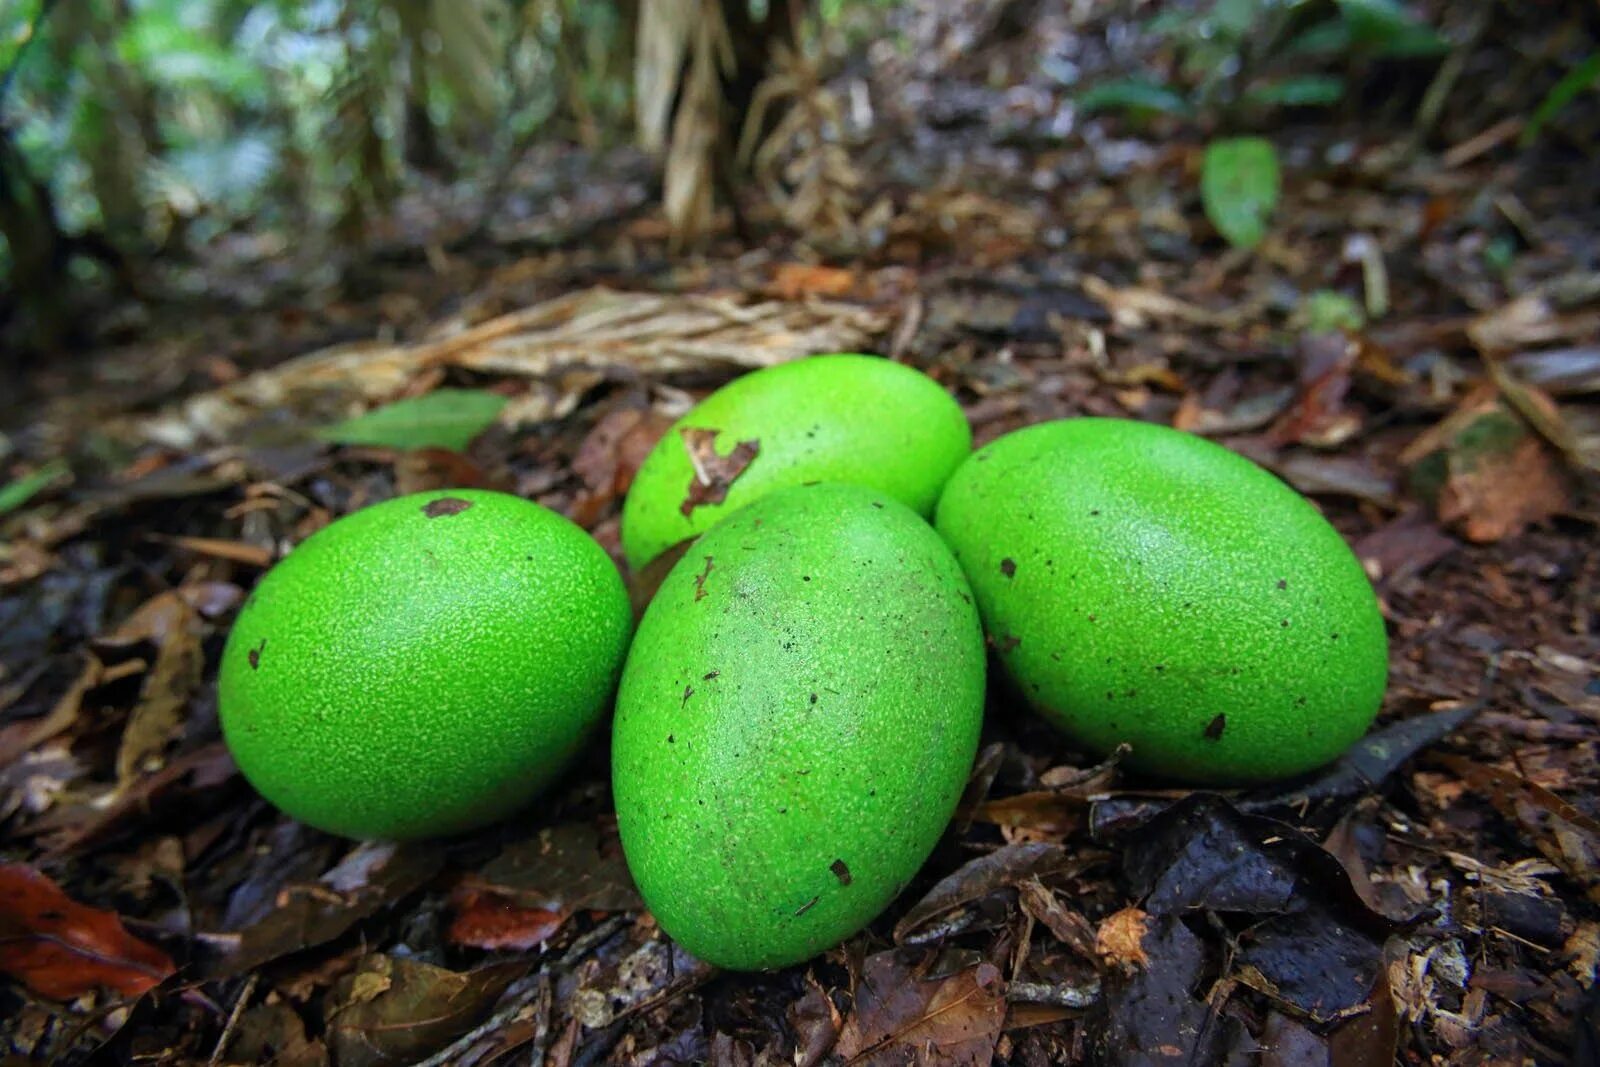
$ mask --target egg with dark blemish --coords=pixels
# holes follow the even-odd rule
[[[491,822],[521,807],[558,775],[600,723],[619,675],[631,629],[631,610],[619,571],[601,547],[578,526],[544,507],[504,493],[447,489],[403,497],[355,511],[309,537],[261,579],[231,630],[219,671],[219,715],[225,740],[244,777],[273,804],[309,825],[348,837],[403,839],[455,833]]]
[[[620,528],[621,543],[630,567],[640,569],[676,543],[704,532],[728,514],[778,488],[817,482],[840,482],[871,487],[930,519],[944,482],[971,451],[971,432],[962,410],[941,385],[915,369],[881,357],[856,354],[829,354],[802,359],[748,373],[709,395],[673,425],[644,460],[625,499]]]
[[[726,969],[764,969],[798,963],[839,943],[879,916],[929,856],[955,809],[975,756],[983,708],[986,661],[980,622],[961,569],[930,526],[887,494],[854,486],[828,484],[781,489],[723,519],[671,570],[642,618],[623,673],[613,731],[613,790],[622,845],[639,889],[662,928],[692,954]]]
[[[1039,712],[1084,746],[1104,754],[1128,743],[1130,767],[1179,781],[1223,785],[1261,782],[1305,773],[1338,757],[1369,728],[1381,704],[1387,677],[1387,637],[1376,596],[1357,557],[1315,506],[1269,472],[1221,445],[1170,428],[1128,420],[1081,418],[1039,424],[1011,433],[982,448],[951,477],[938,506],[936,524],[969,576],[991,643],[1017,687]]]

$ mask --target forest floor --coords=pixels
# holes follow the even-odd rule
[[[1064,89],[1037,76],[1051,54],[1074,59],[1083,27],[1059,14],[1021,40],[934,25],[909,59],[840,77],[840,99],[878,109],[852,155],[854,224],[820,225],[803,243],[752,196],[741,237],[727,217],[701,252],[671,255],[643,160],[543,150],[531,186],[476,240],[451,243],[446,209],[416,207],[391,244],[343,265],[336,298],[317,297],[284,242],[227,248],[202,295],[112,324],[94,357],[37,368],[0,417],[13,460],[66,455],[72,469],[0,523],[0,827],[0,1041],[11,1056],[42,1062],[377,1063],[1227,1063],[1312,1064],[1594,1062],[1600,1045],[1600,769],[1600,539],[1592,473],[1600,464],[1600,286],[1595,161],[1560,143],[1519,150],[1514,127],[1490,118],[1417,145],[1407,117],[1287,125],[1273,134],[1285,158],[1285,194],[1268,239],[1252,253],[1229,250],[1204,223],[1195,187],[1202,140],[1176,126],[1059,128]],[[398,846],[340,841],[283,818],[241,782],[219,738],[214,678],[230,621],[254,581],[289,546],[353,508],[411,490],[466,484],[510,489],[570,515],[616,554],[620,498],[648,447],[691,401],[748,367],[837,349],[881,352],[926,370],[962,400],[979,443],[1039,420],[1086,413],[1156,420],[1206,434],[1258,460],[1317,501],[1369,567],[1391,630],[1391,685],[1373,736],[1312,780],[1242,794],[1171,790],[1094,761],[995,691],[967,799],[938,851],[888,914],[824,958],[771,975],[720,974],[674,949],[640,905],[619,857],[602,742],[531,813],[462,839]],[[444,387],[488,388],[510,402],[464,454],[328,445],[312,431],[365,405]]]

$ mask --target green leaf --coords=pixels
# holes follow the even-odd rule
[[[1214,141],[1207,147],[1202,165],[1201,186],[1202,200],[1207,217],[1223,237],[1236,247],[1252,248],[1265,237],[1267,222],[1278,201],[1281,189],[1280,169],[1276,152],[1270,142],[1260,138],[1247,137]]]
[[[1086,113],[1101,110],[1121,110],[1135,112],[1154,112],[1182,116],[1190,115],[1192,109],[1184,98],[1168,87],[1143,79],[1132,78],[1103,82],[1088,89],[1078,97],[1079,108]]]
[[[1324,333],[1345,330],[1360,330],[1365,324],[1365,315],[1360,303],[1346,294],[1332,290],[1323,289],[1311,293],[1299,310],[1307,330],[1314,333]]]
[[[1566,73],[1546,95],[1530,118],[1521,136],[1521,145],[1526,147],[1534,142],[1542,128],[1585,89],[1600,81],[1600,51],[1591,54]]]
[[[399,401],[354,418],[316,431],[318,436],[333,443],[380,446],[406,449],[441,448],[459,452],[493,423],[507,402],[505,397],[484,391],[444,388],[416,398]]]
[[[1342,16],[1349,28],[1352,43],[1380,56],[1401,58],[1437,55],[1449,50],[1449,42],[1424,21],[1411,14],[1395,0],[1338,0]]]
[[[68,465],[59,459],[49,463],[32,473],[0,487],[0,516],[19,508],[54,482],[70,473]]]
[[[1342,98],[1346,90],[1346,84],[1342,78],[1335,76],[1314,74],[1287,78],[1253,87],[1245,95],[1245,99],[1254,104],[1297,107],[1334,105]]]
[[[1344,20],[1335,18],[1312,25],[1289,41],[1284,47],[1285,55],[1326,58],[1345,55],[1353,45],[1351,28]]]

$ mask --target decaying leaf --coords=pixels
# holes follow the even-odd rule
[[[327,1042],[339,1067],[369,1067],[417,1063],[464,1032],[485,1015],[509,985],[528,970],[527,962],[497,963],[462,973],[410,959],[375,953],[363,960],[354,973],[341,978],[326,998]]]
[[[847,1062],[881,1066],[929,1063],[982,1067],[992,1062],[994,1047],[1005,1018],[1004,983],[999,969],[986,962],[942,978],[924,978],[932,955],[896,949],[867,958],[855,991],[855,1007],[843,1026],[835,1051]]]
[[[445,860],[441,850],[424,844],[399,846],[391,843],[371,843],[359,846],[313,884],[287,884],[279,893],[272,910],[259,920],[235,932],[204,935],[204,941],[216,955],[202,963],[201,971],[212,978],[244,974],[264,963],[334,939],[365,918],[417,889],[437,873]]]
[[[740,441],[725,456],[716,451],[716,440],[721,431],[701,428],[686,428],[679,431],[694,471],[679,511],[688,518],[696,507],[722,503],[733,483],[759,455],[760,443],[755,439]]]
[[[1520,825],[1542,854],[1585,888],[1590,899],[1600,902],[1600,821],[1588,816],[1554,793],[1513,771],[1455,756],[1441,756],[1441,761],[1491,803],[1504,816]]]
[[[1481,543],[1501,540],[1570,507],[1565,479],[1557,455],[1522,419],[1491,390],[1483,389],[1472,394],[1453,415],[1423,434],[1409,446],[1400,459],[1409,465],[1413,488],[1425,497],[1435,500],[1441,522],[1458,525],[1467,539]]]
[[[226,1050],[229,1062],[250,1063],[270,1063],[275,1067],[326,1067],[329,1061],[327,1049],[321,1040],[308,1038],[304,1022],[294,1008],[282,1000],[275,1000],[249,1009],[240,1018],[237,1035]]]
[[[1201,913],[1248,918],[1248,933],[1238,937],[1231,956],[1234,971],[1226,976],[1291,1007],[1298,1014],[1325,1024],[1364,1012],[1383,967],[1384,939],[1427,915],[1391,916],[1374,909],[1375,892],[1355,888],[1354,875],[1337,857],[1285,823],[1239,813],[1223,798],[1198,792],[1176,803],[1122,839],[1127,877],[1146,911],[1159,919]]]
[[[137,996],[153,989],[177,970],[168,954],[128,933],[116,913],[84,906],[68,897],[51,879],[24,863],[0,864],[0,969],[26,983],[36,994],[57,999],[72,999],[101,986],[127,996]]]
[[[1115,1065],[1192,1064],[1220,1062],[1225,1032],[1206,997],[1207,990],[1200,980],[1206,965],[1205,946],[1177,915],[1148,916],[1148,922],[1125,922],[1118,925],[1116,958],[1131,964],[1108,975],[1103,1006],[1093,1017],[1091,1030],[1095,1043],[1095,1062]]]

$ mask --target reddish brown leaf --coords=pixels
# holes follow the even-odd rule
[[[1471,393],[1451,416],[1421,435],[1401,454],[1401,462],[1409,465],[1412,483],[1422,494],[1434,499],[1441,522],[1458,525],[1469,541],[1488,542],[1502,540],[1569,507],[1566,484],[1555,453],[1504,400],[1487,387]]]
[[[640,466],[670,425],[668,417],[652,410],[637,408],[621,408],[609,412],[599,420],[582,442],[571,467],[584,481],[585,489],[574,502],[571,518],[586,528],[592,527],[604,514],[609,504],[627,492]]]
[[[783,300],[798,300],[808,296],[840,297],[849,293],[855,285],[856,277],[853,271],[823,266],[799,263],[785,263],[777,266],[769,289],[770,295]]]
[[[463,888],[453,902],[457,913],[448,930],[448,940],[457,945],[485,949],[526,951],[536,948],[555,934],[569,917],[569,913],[520,906],[498,893]]]
[[[1359,420],[1344,410],[1343,403],[1350,384],[1350,374],[1359,353],[1359,347],[1342,334],[1313,334],[1303,339],[1300,352],[1301,364],[1300,391],[1293,405],[1274,422],[1267,435],[1271,443],[1281,446],[1303,442],[1325,446],[1339,443],[1351,436],[1359,426]]]
[[[128,996],[143,995],[176,971],[172,960],[165,952],[130,935],[116,914],[74,902],[51,879],[24,863],[0,864],[0,969],[20,979],[41,996],[68,1000],[102,986]]]
[[[720,431],[700,428],[687,428],[679,431],[695,472],[688,486],[680,511],[688,518],[696,507],[723,502],[734,481],[743,473],[759,454],[759,441],[754,439],[738,442],[730,453],[722,455],[717,454],[715,442]]]

